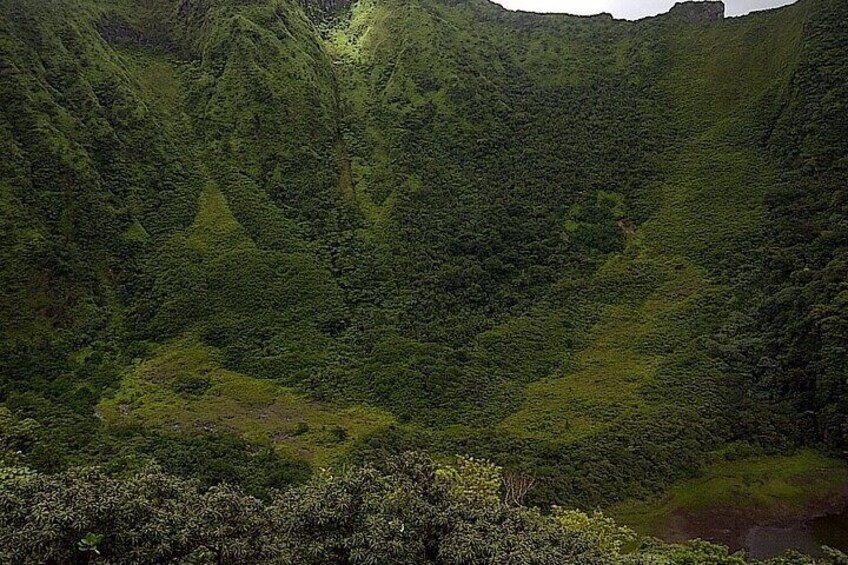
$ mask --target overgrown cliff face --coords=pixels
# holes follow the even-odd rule
[[[687,2],[678,2],[670,10],[669,15],[673,17],[678,17],[690,22],[709,21],[718,21],[723,19],[725,14],[725,6],[723,2],[719,1],[691,1]]]
[[[66,456],[98,433],[233,433],[296,458],[421,447],[488,456],[539,475],[538,499],[598,503],[655,490],[697,465],[704,454],[732,440],[756,440],[787,422],[760,421],[770,404],[827,407],[827,423],[810,423],[838,445],[839,365],[845,358],[833,333],[841,327],[838,276],[845,230],[828,206],[840,203],[839,124],[844,123],[844,5],[836,0],[808,0],[792,7],[724,22],[721,2],[681,3],[667,15],[639,22],[510,13],[486,1],[362,0],[355,2],[154,0],[136,3],[63,0],[36,7],[16,0],[0,5],[2,190],[0,400],[71,436]],[[792,276],[796,317],[810,322],[791,327],[770,305],[768,272],[777,260]],[[762,367],[799,366],[815,350],[817,369],[783,385],[778,397],[744,395],[752,381],[765,389],[777,373]],[[301,395],[307,422],[267,396],[282,385]],[[815,191],[802,191],[799,177],[815,169]],[[87,426],[85,435],[53,415],[55,411]],[[391,413],[396,426],[360,407],[368,405]],[[805,201],[804,227],[787,211]],[[774,356],[789,339],[793,357]],[[812,280],[803,262],[816,256]],[[750,319],[774,320],[762,328]]]

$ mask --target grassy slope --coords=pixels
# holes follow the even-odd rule
[[[313,30],[297,7],[280,2],[271,18],[265,8],[202,5],[180,14],[172,3],[96,2],[57,2],[34,9],[15,1],[2,4],[3,113],[4,140],[19,158],[3,162],[2,180],[3,260],[3,355],[0,378],[2,400],[75,438],[66,448],[81,455],[80,443],[98,440],[91,427],[70,430],[65,417],[91,422],[91,408],[104,393],[102,408],[110,423],[169,429],[173,422],[162,416],[182,406],[180,421],[189,435],[213,427],[241,433],[252,442],[273,444],[286,455],[322,464],[346,450],[361,434],[391,421],[383,412],[313,403],[272,381],[301,382],[326,357],[330,334],[344,313],[339,291],[327,267],[328,259],[307,237],[303,218],[323,204],[306,201],[295,217],[285,215],[285,202],[270,200],[283,174],[289,191],[311,191],[314,176],[335,177],[320,153],[322,119],[333,106],[331,83],[317,75],[314,84],[289,79],[326,71]],[[174,366],[174,377],[204,387],[206,378],[215,380],[211,395],[181,396],[175,388],[150,386],[149,370],[169,372]],[[144,338],[165,343],[145,365],[114,371],[135,355],[149,356]],[[108,409],[130,396],[134,401],[126,413]],[[251,376],[221,368],[247,366]],[[257,73],[265,79],[265,89],[256,91]],[[200,344],[197,334],[222,348]],[[315,99],[315,83],[325,89]],[[267,122],[256,123],[262,108]],[[270,162],[277,171],[260,170]]]
[[[721,377],[719,369],[699,351],[701,340],[722,325],[728,313],[727,302],[732,299],[733,267],[752,261],[751,255],[763,230],[766,194],[776,183],[776,171],[763,152],[753,147],[745,117],[763,98],[785,89],[796,53],[803,21],[803,6],[706,28],[685,26],[671,37],[673,68],[662,85],[673,102],[676,123],[684,125],[682,139],[657,158],[663,171],[658,187],[660,208],[641,225],[622,254],[611,257],[588,285],[618,289],[622,300],[609,301],[617,292],[597,292],[601,313],[575,358],[575,369],[532,384],[524,406],[500,425],[514,433],[547,436],[581,436],[617,418],[626,418],[659,403],[693,402],[709,397],[711,383]]]
[[[777,115],[785,98],[796,60],[809,3],[712,26],[682,26],[665,36],[673,68],[659,80],[671,121],[678,130],[678,138],[656,157],[661,173],[650,191],[658,206],[628,239],[625,251],[611,256],[586,283],[566,300],[571,302],[567,315],[578,314],[577,328],[590,326],[584,335],[570,335],[558,343],[555,332],[536,351],[551,346],[551,365],[561,367],[553,374],[530,385],[523,405],[497,425],[501,432],[524,439],[561,443],[584,438],[604,445],[604,430],[625,422],[641,422],[645,429],[663,424],[670,411],[684,411],[691,423],[723,417],[733,383],[727,379],[724,365],[708,351],[710,337],[732,322],[740,283],[744,286],[745,274],[739,269],[756,261],[755,252],[766,229],[766,200],[778,183],[778,168],[759,144],[763,115]],[[542,82],[579,82],[565,68],[546,74],[540,70]],[[770,463],[752,461],[750,471],[744,461],[728,472],[744,475]],[[780,498],[783,493],[778,482],[765,482],[762,493]],[[533,65],[543,68],[552,63],[544,54],[532,53]],[[545,43],[528,34],[529,52]],[[624,38],[616,51],[626,51],[633,39]],[[561,318],[564,313],[548,312],[547,320]],[[508,449],[527,449],[510,442]],[[467,448],[472,442],[458,442]]]
[[[221,365],[219,352],[198,342],[190,337],[160,346],[152,358],[135,367],[123,380],[120,390],[113,396],[101,402],[98,410],[108,424],[119,428],[138,425],[175,431],[195,432],[234,431],[255,445],[271,445],[283,455],[294,459],[304,459],[317,466],[325,466],[343,454],[353,442],[370,432],[391,422],[391,418],[380,410],[355,407],[336,407],[315,402],[270,380],[260,379],[224,369]]]
[[[118,50],[147,100],[159,110],[170,133],[180,140],[189,164],[206,185],[198,197],[196,217],[184,232],[173,235],[150,260],[155,279],[153,290],[162,299],[150,324],[167,335],[177,329],[182,336],[157,348],[150,359],[128,370],[118,390],[97,407],[109,425],[118,428],[137,426],[191,433],[227,430],[241,435],[252,444],[273,446],[283,455],[321,466],[339,457],[363,434],[391,423],[391,418],[380,410],[317,403],[273,382],[298,380],[290,374],[299,367],[317,365],[326,354],[327,337],[313,326],[319,304],[333,298],[330,275],[315,257],[314,247],[304,241],[301,228],[280,214],[263,193],[230,170],[201,139],[208,110],[199,115],[190,96],[196,96],[198,69],[165,52],[128,45]],[[254,315],[253,324],[276,324],[275,348],[266,348],[263,357],[250,360],[253,376],[223,368],[227,355],[201,342],[196,334],[224,325],[234,317],[236,326],[243,315]],[[221,77],[221,81],[239,81],[237,69],[234,78]],[[181,386],[200,388],[195,392],[183,392]],[[256,378],[257,371],[272,380]],[[317,275],[321,283],[308,279]],[[312,311],[304,316],[304,305]]]
[[[620,504],[612,508],[611,512],[623,523],[637,530],[639,534],[659,536],[671,540],[687,539],[693,532],[686,529],[692,523],[708,520],[717,528],[724,526],[731,528],[733,519],[742,519],[749,525],[753,523],[766,524],[804,518],[830,508],[831,502],[836,508],[844,497],[845,484],[848,479],[848,468],[843,461],[830,458],[813,451],[804,451],[788,456],[764,456],[717,462],[710,465],[696,478],[677,483],[663,496],[653,500]]]
[[[691,123],[688,135],[661,157],[664,173],[659,188],[661,205],[629,241],[627,251],[608,260],[595,276],[601,287],[614,276],[616,288],[640,287],[625,300],[603,305],[598,319],[576,356],[574,368],[530,385],[524,406],[500,424],[508,432],[535,437],[582,437],[613,421],[650,413],[664,404],[689,404],[701,411],[716,411],[723,368],[704,354],[705,337],[727,323],[735,307],[733,286],[739,266],[754,262],[753,253],[765,231],[765,201],[777,183],[777,170],[755,141],[755,123],[747,118],[785,94],[800,44],[806,6],[802,4],[779,12],[763,14],[673,36],[673,60],[679,63],[662,83],[671,94],[678,123]],[[810,451],[793,456],[742,460],[715,464],[696,479],[678,483],[658,502],[625,504],[616,508],[617,517],[640,532],[678,540],[710,529],[697,526],[676,530],[675,517],[683,513],[696,521],[699,514],[740,512],[766,523],[810,511],[810,506],[844,487],[846,476],[845,464]]]

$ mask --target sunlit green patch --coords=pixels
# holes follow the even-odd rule
[[[269,380],[253,378],[221,367],[218,352],[213,348],[199,344],[196,339],[186,337],[161,346],[152,358],[134,367],[124,378],[117,392],[100,403],[98,410],[109,425],[117,427],[138,426],[174,431],[198,432],[235,431],[253,443],[273,445],[281,454],[307,460],[315,466],[326,465],[347,451],[354,442],[370,432],[388,426],[393,419],[381,410],[361,406],[341,407],[312,401],[288,388],[280,386]]]

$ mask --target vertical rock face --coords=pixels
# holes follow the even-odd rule
[[[713,21],[718,21],[723,19],[725,14],[725,6],[723,2],[719,1],[689,1],[676,3],[669,13],[675,16],[690,22]]]

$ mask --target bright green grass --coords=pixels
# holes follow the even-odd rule
[[[188,242],[192,247],[204,253],[229,251],[237,246],[244,245],[252,246],[244,229],[232,214],[226,199],[219,188],[215,184],[211,183],[204,188],[199,200],[198,213],[189,231]]]
[[[590,331],[584,348],[575,355],[575,370],[530,384],[527,399],[519,411],[504,420],[501,427],[518,435],[567,437],[576,438],[599,430],[619,418],[625,418],[648,407],[648,402],[640,393],[639,388],[653,380],[667,353],[684,344],[689,331],[686,323],[697,303],[697,299],[707,290],[699,269],[684,261],[675,264],[647,263],[628,264],[628,259],[616,265],[608,265],[598,274],[598,280],[611,276],[630,277],[637,294],[642,283],[653,287],[644,298],[632,301],[625,295],[622,301],[603,306],[598,322]],[[636,265],[644,271],[639,274]]]
[[[99,411],[109,425],[118,427],[138,425],[143,427],[175,431],[196,432],[225,430],[239,433],[249,441],[273,445],[281,454],[306,460],[317,466],[326,465],[342,454],[359,438],[392,422],[392,418],[383,411],[364,407],[338,407],[312,401],[269,380],[255,378],[220,367],[216,349],[200,344],[190,336],[161,346],[152,358],[136,366],[125,375],[117,394],[100,402]],[[202,383],[193,393],[180,385],[186,383]]]
[[[810,501],[826,499],[830,494],[844,487],[848,479],[848,464],[812,450],[806,450],[790,456],[753,457],[732,461],[720,461],[708,466],[699,477],[677,483],[660,499],[649,501],[631,501],[616,506],[611,511],[621,522],[646,535],[658,534],[680,513],[700,513],[712,510],[736,510],[748,514],[778,519],[803,509]]]

